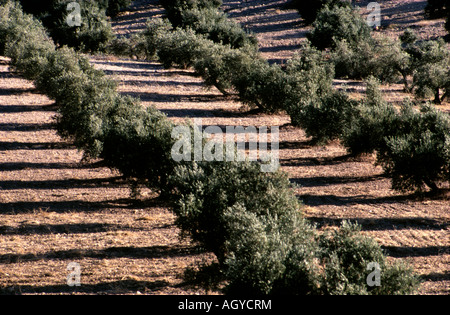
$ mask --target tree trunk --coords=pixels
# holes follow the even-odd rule
[[[441,102],[443,102],[446,98],[450,97],[450,89],[448,89],[441,98]]]
[[[435,96],[434,103],[440,105],[441,103],[440,92],[439,88],[436,88],[435,92]]]
[[[215,82],[214,85],[224,96],[228,96],[230,95],[226,90],[221,87],[219,83]]]
[[[439,189],[436,183],[433,181],[429,179],[425,179],[427,180],[424,180],[425,184],[430,188],[432,192],[437,192]]]
[[[404,91],[409,93],[410,92],[412,91],[410,90],[407,78],[407,75],[406,74],[402,74],[404,83]]]

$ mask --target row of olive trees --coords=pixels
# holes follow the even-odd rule
[[[391,40],[381,36],[375,37],[364,19],[350,6],[326,6],[318,12],[308,37],[312,44],[320,49],[327,49],[337,77],[368,80],[368,93],[366,99],[358,103],[346,97],[326,97],[317,102],[300,107],[296,120],[305,129],[308,134],[318,141],[340,139],[351,154],[377,152],[377,163],[383,166],[386,174],[392,178],[392,185],[394,189],[405,191],[426,188],[436,191],[440,182],[448,182],[450,178],[450,120],[448,115],[429,105],[422,106],[419,111],[415,110],[411,101],[406,101],[401,110],[397,109],[382,98],[377,86],[380,82],[391,83],[403,82],[406,91],[413,91],[416,96],[427,99],[432,99],[437,104],[450,97],[450,53],[444,40],[419,41],[412,31],[408,30],[397,40]]]
[[[433,122],[402,127],[397,126],[395,133],[389,133],[391,121],[380,114],[371,118],[376,122],[369,124],[365,121],[370,111],[367,104],[384,104],[380,108],[391,107],[387,113],[397,116],[396,120],[407,121],[402,115],[410,115],[416,111],[399,111],[379,99],[368,102],[358,102],[351,100],[345,92],[336,91],[332,86],[335,76],[363,79],[375,78],[385,82],[403,82],[407,90],[414,89],[415,93],[424,97],[431,95],[439,102],[447,97],[448,91],[450,55],[442,41],[418,41],[413,32],[407,31],[396,41],[373,37],[372,31],[356,10],[349,6],[339,6],[331,8],[326,7],[320,11],[308,36],[311,44],[304,44],[299,54],[287,62],[285,68],[269,64],[252,45],[236,48],[209,40],[208,34],[199,34],[187,25],[182,28],[173,28],[172,24],[162,20],[150,21],[142,36],[147,55],[156,55],[165,66],[193,67],[198,75],[202,76],[206,85],[216,87],[225,94],[236,93],[242,102],[257,107],[266,112],[286,111],[290,115],[292,124],[301,127],[317,144],[338,139],[354,154],[378,152],[378,162],[384,166],[387,175],[392,178],[392,188],[400,190],[421,190],[427,187],[436,190],[439,183],[449,181],[448,135],[448,116],[432,108],[427,109],[435,114]],[[434,140],[428,146],[425,140],[417,136],[398,152],[398,137],[410,138],[415,134],[427,133],[429,128]],[[387,150],[388,137],[397,137],[391,144]],[[330,48],[331,54],[313,46]],[[417,114],[424,120],[429,119],[427,115]],[[404,162],[406,155],[410,158],[408,163]],[[423,163],[428,160],[434,163]]]
[[[312,0],[308,1],[296,0],[291,0],[291,6],[297,10],[306,24],[311,25],[316,19],[320,11],[326,7],[326,6],[331,7],[351,7],[352,0]],[[424,11],[425,17],[429,19],[433,19],[446,18],[446,29],[450,32],[450,4],[449,0],[428,0]]]
[[[162,113],[151,107],[145,110],[136,99],[120,95],[116,89],[116,84],[101,71],[95,70],[86,58],[67,48],[57,49],[40,22],[23,12],[17,4],[10,3],[0,7],[0,54],[11,57],[11,65],[27,78],[34,81],[38,90],[56,101],[58,108],[58,130],[62,136],[72,139],[78,148],[91,158],[101,158],[112,168],[117,169],[126,177],[141,181],[150,187],[167,193],[182,232],[216,255],[226,284],[225,293],[244,292],[248,294],[396,294],[412,293],[417,287],[417,278],[410,269],[398,264],[389,264],[382,250],[374,240],[362,235],[354,225],[347,223],[333,233],[319,233],[301,214],[301,206],[285,174],[280,171],[272,173],[262,173],[257,162],[194,162],[176,163],[169,155],[175,140],[170,136],[174,126]],[[366,269],[370,263],[379,266],[380,285],[372,285],[367,279],[371,270]]]
[[[319,49],[330,49],[331,59],[335,66],[336,77],[343,78],[363,79],[374,76],[387,83],[403,82],[407,91],[413,91],[419,98],[433,98],[433,102],[437,104],[450,97],[450,53],[443,39],[426,41],[418,40],[413,31],[408,29],[399,39],[390,39],[384,36],[375,36],[365,20],[352,6],[326,6],[318,14],[313,24],[313,30],[307,35],[313,45]]]

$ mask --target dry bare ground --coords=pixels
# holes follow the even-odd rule
[[[203,290],[190,285],[182,277],[184,269],[203,261],[209,261],[213,258],[188,242],[178,238],[178,230],[173,226],[174,217],[166,206],[149,191],[143,191],[140,200],[129,199],[130,191],[117,174],[99,165],[80,162],[82,155],[68,143],[58,137],[53,125],[54,107],[50,99],[36,93],[32,84],[9,71],[7,58],[0,60],[0,293],[45,294],[205,294]],[[165,69],[158,63],[105,56],[91,56],[92,63],[120,82],[120,92],[141,98],[144,107],[153,104],[176,122],[189,118],[202,118],[203,125],[280,126],[280,160],[282,167],[299,186],[296,191],[305,204],[305,215],[324,229],[338,225],[343,218],[361,223],[364,233],[378,240],[393,260],[403,259],[418,272],[424,281],[418,294],[450,294],[450,280],[449,197],[424,198],[396,193],[390,189],[390,180],[384,177],[381,168],[374,166],[372,156],[355,159],[346,159],[346,151],[338,142],[324,146],[311,146],[303,131],[289,126],[289,117],[285,115],[264,115],[250,111],[232,97],[225,97],[214,89],[205,89],[200,78],[195,78],[191,70]],[[261,51],[268,60],[281,63],[293,55],[308,31],[295,11],[283,8],[287,1],[240,1],[224,0],[224,7],[228,14],[258,36]],[[422,12],[427,1],[382,0],[383,32],[396,36],[407,27],[414,27],[422,38],[444,35],[443,20],[425,21]],[[146,20],[163,13],[156,0],[146,1],[137,1],[114,22],[114,28],[120,35],[141,30]],[[80,288],[67,286],[68,265],[71,261],[79,263],[82,271]],[[384,86],[387,99],[396,103],[405,96],[400,86]],[[364,90],[361,82],[336,81],[336,86],[346,83],[355,95]],[[441,109],[448,110],[450,104],[445,104]]]

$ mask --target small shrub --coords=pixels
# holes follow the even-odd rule
[[[338,0],[314,0],[308,1],[296,0],[292,0],[291,4],[299,13],[304,20],[307,25],[311,24],[315,21],[320,10],[327,6],[331,8],[336,6],[341,7],[347,6],[349,7],[352,5],[348,1]]]
[[[158,58],[163,64],[165,68],[169,68],[175,66],[185,69],[193,66],[196,60],[200,59],[208,50],[204,48],[210,46],[210,41],[200,35],[189,29],[186,30],[178,28],[167,34],[166,36],[159,41],[159,46],[157,52]]]
[[[402,48],[400,40],[393,40],[383,36],[384,37],[379,37],[374,40],[374,57],[372,62],[373,66],[371,71],[365,76],[362,78],[368,78],[369,76],[373,76],[377,78],[382,82],[387,83],[398,83],[401,76],[405,80],[407,80],[407,75],[411,73],[409,68],[410,62],[409,55],[404,52]]]
[[[318,290],[319,294],[332,295],[363,295],[410,294],[414,292],[418,287],[419,282],[417,277],[411,269],[399,264],[387,264],[384,254],[380,246],[376,241],[361,234],[359,226],[344,221],[339,229],[331,233],[326,233],[321,236],[319,242],[321,250],[321,260],[324,267]],[[376,263],[380,268],[380,286],[369,286],[367,282],[367,277],[372,270],[367,270],[370,263]]]
[[[331,55],[331,59],[335,66],[336,73],[336,77],[342,78],[361,79],[366,79],[371,76],[375,77],[386,83],[396,83],[403,79],[406,91],[408,88],[408,76],[412,74],[413,69],[410,56],[403,48],[400,42],[396,40],[391,40],[385,37],[371,38],[367,41],[360,41],[357,46],[352,46],[345,40],[338,41]]]
[[[195,62],[194,66],[196,73],[202,77],[207,86],[214,86],[225,95],[235,92],[240,96],[241,101],[253,107],[259,107],[264,110],[266,108],[261,100],[264,96],[256,93],[263,92],[261,87],[255,87],[256,73],[263,72],[262,68],[268,70],[268,63],[262,59],[254,47],[248,46],[237,49],[233,49],[227,45],[216,44],[211,42],[212,44],[203,46],[204,51]],[[280,90],[274,87],[267,93],[277,92],[280,97]],[[268,80],[268,75],[264,84],[267,86],[271,84]],[[276,108],[282,108],[277,105],[282,103],[277,102]]]
[[[370,77],[366,82],[366,97],[355,109],[352,120],[344,131],[342,139],[344,145],[351,154],[356,155],[373,153],[375,151],[382,152],[386,151],[385,137],[396,134],[400,129],[400,122],[398,112],[395,107],[384,100],[379,89],[380,81],[373,77]]]
[[[193,29],[196,33],[201,34],[216,43],[220,43],[224,45],[229,45],[233,48],[240,48],[249,45],[257,46],[257,41],[255,37],[245,32],[239,24],[232,20],[223,12],[213,7],[200,9],[196,8],[189,10],[184,10],[181,14],[182,20],[181,27]]]
[[[402,75],[404,86],[404,90],[407,92],[412,92],[413,86],[409,84],[408,77],[413,75],[415,71],[420,65],[422,62],[422,52],[420,47],[421,45],[418,41],[417,35],[411,29],[407,29],[403,34],[399,36],[401,43],[401,53],[396,54],[397,58],[394,64],[398,72]]]
[[[159,0],[159,4],[163,6],[166,12],[166,16],[170,21],[175,28],[183,24],[183,12],[188,10],[195,9],[200,9],[213,8],[217,10],[222,4],[222,0]]]
[[[417,36],[414,31],[409,28],[408,27],[399,37],[400,41],[405,45],[410,45],[416,42],[417,40]]]
[[[293,117],[300,106],[320,96],[329,93],[332,89],[332,82],[334,74],[332,65],[325,60],[322,53],[306,44],[302,49],[302,53],[290,60],[284,71],[280,66],[275,64],[271,65],[250,47],[249,53],[242,49],[233,56],[237,57],[227,63],[227,68],[233,69],[234,74],[232,84],[238,93],[241,100],[242,101],[252,107],[256,107],[265,112],[273,113],[278,111],[285,110]]]
[[[438,182],[450,182],[450,162],[449,147],[450,141],[450,119],[449,115],[438,110],[431,106],[425,106],[418,112],[409,106],[403,108],[400,114],[404,127],[401,134],[385,138],[387,147],[386,154],[379,156],[379,162],[383,167],[385,171],[392,179],[392,188],[396,190],[405,191],[417,190],[422,191],[426,186],[434,191],[438,191]]]
[[[176,163],[171,156],[171,150],[174,142],[171,136],[173,125],[164,114],[152,107],[144,109],[138,100],[123,96],[115,98],[115,103],[109,110],[103,124],[104,143],[101,157],[110,168],[118,170],[128,179],[137,179],[139,183],[146,185],[150,188],[155,189],[165,194],[169,191],[168,178],[173,172]]]
[[[423,190],[427,187],[437,191],[439,182],[449,181],[449,172],[448,139],[450,132],[450,121],[448,115],[430,106],[425,106],[419,112],[413,109],[413,104],[408,102],[404,103],[400,111],[385,101],[379,92],[376,81],[369,82],[369,83],[368,94],[365,101],[358,106],[351,123],[344,133],[343,140],[344,144],[352,154],[377,152],[377,164],[382,166],[387,176],[391,177],[393,189],[402,191]]]
[[[320,251],[316,239],[316,230],[303,218],[299,212],[294,212],[279,216],[275,216],[268,214],[262,217],[248,211],[239,205],[228,209],[225,215],[226,221],[230,227],[230,234],[227,243],[231,249],[231,253],[227,259],[225,272],[228,283],[225,293],[235,295],[243,294],[260,295],[305,295],[313,293],[318,285],[319,266],[317,258]]]
[[[230,239],[231,228],[225,215],[230,208],[240,209],[251,215],[259,217],[283,217],[299,210],[301,206],[291,189],[291,185],[285,174],[280,172],[270,173],[261,173],[259,163],[253,162],[199,162],[192,165],[179,166],[171,180],[175,189],[175,204],[173,210],[177,216],[176,223],[180,228],[184,235],[190,236],[193,240],[209,251],[213,252],[223,265],[230,253],[231,248],[226,244]]]
[[[45,70],[36,81],[36,85],[39,90],[53,99],[64,104],[64,100],[69,100],[74,94],[83,95],[79,92],[72,93],[72,90],[60,80],[63,75],[84,77],[88,80],[97,80],[96,85],[100,87],[104,85],[109,86],[111,90],[115,89],[117,84],[113,81],[107,78],[103,71],[94,69],[87,58],[80,55],[70,48],[64,47],[51,54],[48,59],[49,61]],[[104,79],[104,84],[99,83]]]
[[[236,77],[235,69],[231,66],[232,62],[236,55],[240,55],[239,51],[235,50],[223,45],[211,43],[211,45],[205,45],[204,52],[201,57],[196,59],[194,63],[194,68],[197,74],[201,76],[206,86],[209,87],[215,86],[222,94],[228,95],[233,87],[232,83],[234,77]]]
[[[344,221],[339,229],[331,233],[318,234],[305,220],[295,216],[288,218],[258,217],[238,208],[230,208],[226,216],[232,227],[230,242],[235,250],[227,261],[226,273],[228,281],[225,293],[234,294],[276,295],[345,295],[349,294],[358,295],[410,294],[415,292],[420,284],[418,278],[411,268],[399,263],[391,264],[387,263],[386,257],[380,246],[376,241],[361,234],[359,226]],[[374,263],[380,268],[380,286],[370,286],[367,280],[373,269],[367,268]]]
[[[67,4],[71,0],[67,0],[59,3],[54,7],[49,16],[44,23],[48,28],[53,39],[60,45],[67,45],[81,50],[93,52],[105,50],[108,43],[113,37],[112,28],[107,18],[105,11],[99,8],[95,2],[85,1],[81,2],[81,26],[70,26],[66,23],[67,9]]]
[[[165,48],[167,45],[170,49],[170,44],[166,45],[164,41],[166,40],[170,41],[171,36],[172,28],[168,20],[157,18],[159,19],[152,19],[147,21],[146,25],[146,29],[142,32],[141,37],[142,42],[144,46],[145,55],[147,59],[152,59],[156,56],[160,47]]]
[[[317,102],[320,98],[329,94],[333,89],[334,68],[332,64],[326,60],[323,53],[307,43],[302,47],[301,52],[288,61],[286,68],[290,88],[286,102],[284,107],[290,116],[293,125],[299,125],[298,116],[302,110],[303,106],[313,102]]]
[[[295,116],[291,116],[291,119],[295,125],[299,126],[305,130],[307,136],[312,137],[312,141],[315,143],[326,143],[332,140],[341,139],[345,131],[353,121],[353,114],[357,105],[357,102],[352,100],[343,92],[333,92],[328,95],[323,97],[303,106]]]
[[[118,36],[109,41],[106,49],[106,53],[117,56],[132,58],[136,58],[142,60],[151,60],[156,58],[156,49],[152,50],[149,44],[148,38],[144,37],[144,32],[139,32],[128,37],[126,36]]]
[[[229,45],[233,48],[238,48],[249,45],[257,46],[257,42],[256,37],[249,34],[237,23],[231,19],[219,8],[222,4],[222,0],[162,0],[160,2],[166,10],[166,16],[172,24],[174,28],[180,27],[186,29],[191,29],[196,33],[203,35],[216,43],[220,43],[225,45]]]
[[[233,85],[239,95],[240,100],[251,107],[258,108],[262,111],[268,113],[272,113],[283,110],[290,87],[287,76],[279,66],[275,64],[271,65],[265,60],[255,54],[255,58],[240,58],[241,67],[237,69],[236,75],[233,81]]]
[[[307,38],[311,41],[311,44],[321,50],[328,48],[334,48],[336,42],[345,39],[351,47],[356,47],[359,43],[370,40],[371,36],[371,29],[359,13],[351,7],[345,6],[343,7],[326,7],[320,11],[315,22],[313,24],[313,30],[307,34]]]
[[[372,73],[374,53],[372,44],[365,41],[360,43],[357,47],[352,47],[345,39],[337,42],[335,47],[331,55],[331,60],[335,66],[336,76],[338,78],[363,79]]]
[[[12,56],[12,62],[14,65],[15,69],[19,71],[24,77],[30,80],[36,80],[45,67],[48,60],[48,56],[53,52],[55,48],[52,42],[48,41],[40,41],[32,43],[21,41],[23,42],[17,43],[13,46],[8,46],[6,54]]]
[[[115,56],[131,57],[134,55],[134,51],[133,46],[135,45],[131,42],[130,38],[126,37],[119,36],[117,37],[112,39],[109,43],[106,49],[107,53],[111,54]]]

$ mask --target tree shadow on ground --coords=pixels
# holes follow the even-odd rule
[[[0,255],[0,262],[3,264],[10,264],[50,260],[58,260],[91,259],[115,259],[120,258],[143,259],[165,258],[184,257],[195,255],[203,252],[200,247],[195,247],[182,245],[168,246],[160,246],[157,245],[149,247],[113,247],[101,249],[75,249],[51,251],[37,254],[33,253],[15,254],[4,254]]]
[[[68,284],[50,285],[16,285],[0,287],[0,295],[11,295],[34,294],[86,294],[107,295],[136,293],[137,291],[144,293],[157,292],[171,285],[166,281],[157,280],[155,281],[141,281],[129,279],[130,280],[121,280],[109,282],[103,282],[92,284],[81,283],[80,286],[69,286]]]
[[[409,217],[387,218],[359,218],[356,217],[352,218],[345,218],[345,220],[358,224],[363,231],[392,231],[408,229],[423,230],[432,230],[437,231],[444,230],[450,227],[450,224],[445,222],[441,222],[432,219],[419,217]],[[307,219],[311,222],[316,224],[318,228],[322,228],[324,226],[340,226],[344,219],[341,219],[318,216],[308,216]]]

